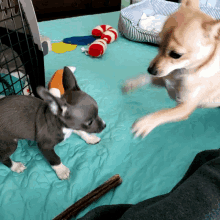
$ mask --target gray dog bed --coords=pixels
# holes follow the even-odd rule
[[[178,9],[180,5],[179,3],[169,2],[162,0],[144,0],[144,1],[131,5],[121,10],[118,26],[119,32],[125,37],[133,41],[144,42],[148,42],[156,44],[160,43],[159,33],[166,19],[166,15],[167,17]],[[216,19],[220,19],[220,1],[214,0],[200,0],[200,7],[203,12],[211,16]]]

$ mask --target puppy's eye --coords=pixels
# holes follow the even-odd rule
[[[93,120],[92,120],[88,122],[88,126],[91,126],[93,122]]]
[[[175,59],[178,59],[183,55],[175,52],[176,51],[171,51],[169,54],[169,56]]]

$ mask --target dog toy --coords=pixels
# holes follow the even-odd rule
[[[63,39],[63,43],[69,44],[82,45],[86,45],[90,44],[96,40],[96,38],[94,38],[94,37],[90,35],[90,36],[73,37]]]
[[[64,220],[71,219],[71,217],[76,216],[80,211],[84,209],[93,202],[97,200],[102,196],[112,189],[112,188],[116,187],[122,183],[122,180],[120,176],[119,175],[115,175],[98,187],[79,200],[64,211],[53,219],[54,220]]]
[[[99,39],[95,41],[87,48],[89,49],[83,48],[85,47],[81,48],[82,52],[85,52],[86,55],[89,55],[93,57],[98,57],[102,56],[105,52],[105,51],[107,48],[107,42],[103,39]]]
[[[48,88],[50,93],[57,97],[62,97],[60,96],[64,94],[63,79],[63,69],[60,69],[56,71],[53,75],[51,79],[48,84]],[[76,67],[72,67],[74,66],[68,68],[74,73],[76,69]]]
[[[106,40],[107,44],[109,44],[116,40],[118,38],[118,34],[117,30],[113,28],[109,28],[108,30],[104,32],[101,36],[101,40],[102,39]]]
[[[92,35],[97,37],[101,37],[103,33],[109,29],[113,28],[109,25],[100,25],[96,27],[92,30]]]
[[[97,37],[97,36],[101,36],[101,39],[99,39],[93,42],[87,49],[83,47],[82,49],[81,47],[82,52],[85,52],[86,55],[89,55],[93,57],[98,57],[102,56],[105,52],[107,48],[107,44],[109,44],[116,40],[118,36],[118,31],[109,25],[101,25],[99,26],[98,26],[92,30],[92,34]]]
[[[64,53],[70,51],[72,51],[76,49],[77,45],[68,44],[61,42],[57,42],[59,43],[53,43],[52,46],[52,51],[56,53]]]

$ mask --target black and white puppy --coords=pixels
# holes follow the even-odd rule
[[[1,162],[13,171],[18,173],[23,172],[26,168],[22,163],[12,161],[10,157],[16,149],[18,140],[21,139],[35,140],[36,141],[41,152],[51,165],[60,179],[66,179],[69,177],[70,171],[67,167],[62,164],[59,156],[55,153],[54,148],[56,145],[70,136],[72,132],[76,133],[82,137],[87,143],[94,144],[99,142],[100,138],[88,133],[100,133],[106,126],[105,122],[98,116],[98,107],[96,101],[91,96],[80,90],[80,89],[72,72],[68,67],[64,67],[63,80],[63,84],[65,92],[63,96],[59,98],[52,95],[48,90],[43,87],[38,87],[37,91],[42,100],[35,97],[18,95],[8,96],[0,100],[0,162]]]

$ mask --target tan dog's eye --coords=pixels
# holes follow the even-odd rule
[[[169,56],[175,59],[178,59],[183,55],[175,52],[176,51],[171,51],[169,54]]]

